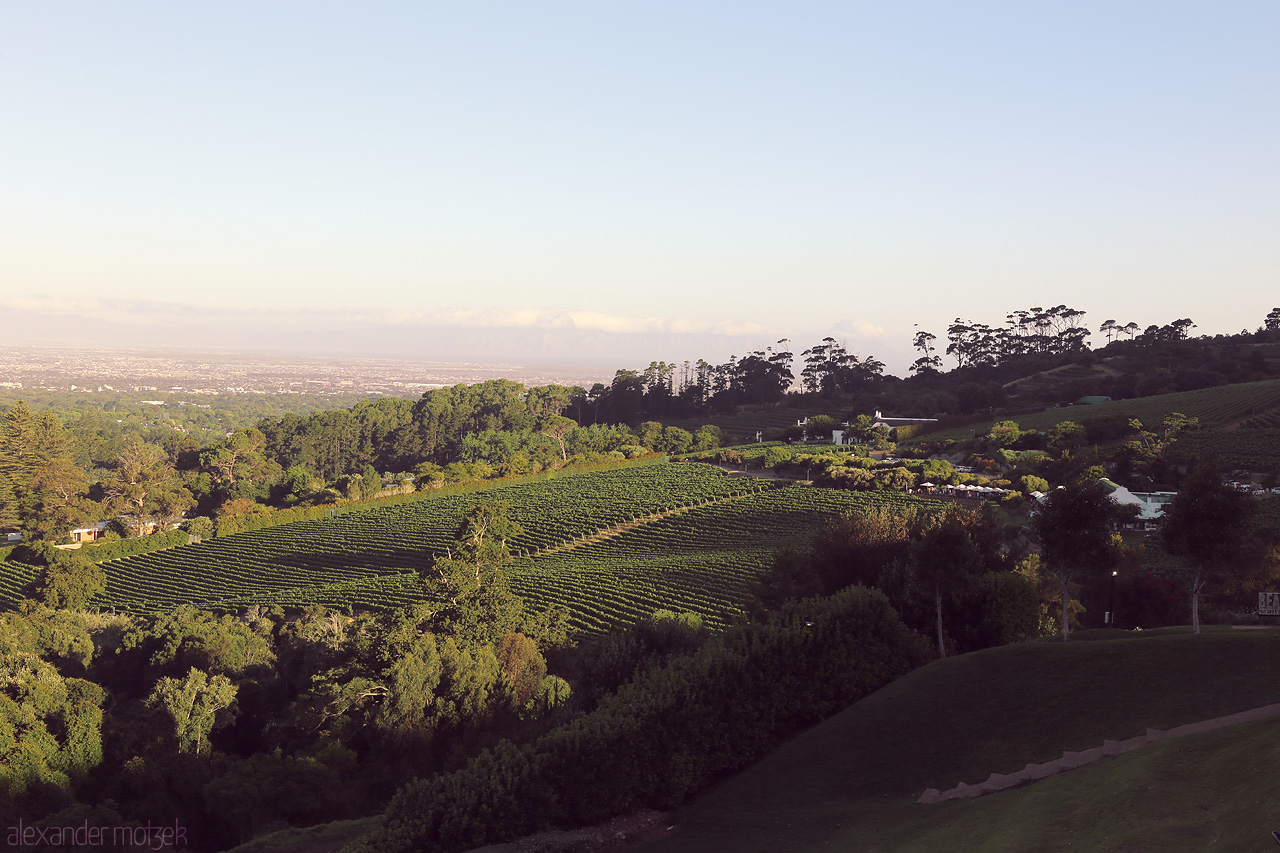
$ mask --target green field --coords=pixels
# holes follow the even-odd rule
[[[677,813],[671,836],[642,848],[653,853],[842,850],[871,851],[1004,850],[1196,851],[1269,849],[1271,829],[1280,828],[1280,718],[1148,745],[1021,788],[927,807],[914,801],[926,789],[980,782],[993,772],[1002,773],[1118,739],[1280,702],[1280,683],[1270,676],[1280,659],[1280,631],[1216,628],[1194,637],[1184,629],[1142,633],[1082,632],[1073,643],[1044,642],[1003,647],[935,662],[892,684],[804,734]]]
[[[1179,412],[1198,419],[1204,427],[1219,427],[1249,419],[1280,407],[1280,380],[1268,380],[1098,404],[1049,409],[1041,412],[998,419],[1015,421],[1023,429],[1046,430],[1063,421],[1081,422],[1093,418],[1120,416],[1139,419],[1148,427],[1156,426],[1168,413]],[[985,433],[996,419],[966,425],[921,436],[920,440],[929,441],[953,440],[962,441]]]

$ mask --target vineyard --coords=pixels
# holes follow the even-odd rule
[[[818,528],[821,518],[860,507],[928,503],[900,492],[859,492],[777,484],[750,477],[729,475],[707,465],[673,463],[568,477],[361,511],[137,555],[105,563],[109,588],[91,604],[129,611],[151,611],[185,603],[226,611],[260,605],[392,608],[424,600],[417,573],[432,555],[448,547],[461,520],[475,505],[492,500],[510,501],[512,517],[526,529],[514,544],[518,557],[506,568],[512,590],[538,609],[555,603],[568,607],[575,628],[589,633],[631,623],[661,608],[696,612],[716,627],[741,610],[753,583],[769,565],[776,550],[787,542],[804,543]],[[14,606],[39,569],[0,561],[0,606]]]
[[[1260,381],[1083,406],[1050,409],[1046,411],[1010,417],[1023,429],[1046,430],[1063,421],[1083,422],[1093,418],[1114,417],[1136,418],[1149,427],[1157,425],[1168,414],[1178,412],[1197,418],[1204,427],[1220,427],[1263,415],[1280,407],[1280,380]],[[963,441],[985,433],[991,426],[992,421],[971,424],[925,435],[922,440],[933,442],[947,440]]]
[[[1178,441],[1177,450],[1178,456],[1190,462],[1213,456],[1220,463],[1228,467],[1255,472],[1280,472],[1280,428],[1256,428],[1233,430],[1204,430],[1185,434]]]
[[[1250,418],[1242,423],[1241,427],[1247,429],[1280,429],[1280,407],[1267,412],[1263,413]]]
[[[39,568],[21,563],[4,561],[0,563],[0,609],[7,609],[14,608],[24,597],[24,589],[36,579],[40,572]]]
[[[656,519],[611,537],[592,539],[558,551],[519,558],[506,568],[512,590],[536,609],[557,603],[570,609],[572,626],[589,633],[631,623],[661,608],[700,613],[708,625],[721,626],[729,615],[740,611],[753,583],[769,565],[776,550],[787,541],[802,544],[815,533],[821,518],[860,507],[930,503],[901,493],[844,491],[791,485],[691,508]],[[415,574],[402,574],[330,584],[298,587],[210,603],[223,609],[257,604],[385,607],[403,606],[423,599]]]
[[[432,555],[445,552],[464,516],[484,501],[508,501],[511,517],[524,526],[524,533],[511,544],[514,552],[532,553],[641,516],[768,488],[768,484],[752,478],[730,476],[711,466],[664,464],[590,473],[465,493],[434,496],[425,499],[280,526],[108,562],[108,589],[93,604],[128,610],[151,610],[181,603],[208,604],[306,587],[382,583],[386,575],[415,574]]]

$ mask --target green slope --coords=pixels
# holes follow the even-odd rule
[[[712,626],[721,625],[725,614],[743,607],[753,583],[771,563],[774,553],[784,542],[808,540],[826,517],[860,507],[900,503],[933,503],[895,492],[857,492],[789,485],[696,507],[649,521],[611,536],[586,540],[569,548],[518,558],[505,568],[513,591],[537,608],[555,604],[568,607],[574,627],[588,633],[631,624],[658,609],[697,612]],[[423,599],[415,574],[410,573],[259,592],[212,602],[217,607],[241,607],[255,603],[299,606],[315,603],[327,605],[402,606]]]
[[[1232,424],[1280,407],[1280,380],[1260,381],[1083,406],[1050,409],[1040,412],[1008,417],[1024,429],[1045,430],[1063,421],[1081,421],[1094,418],[1120,416],[1139,419],[1147,426],[1157,425],[1168,413],[1177,412],[1198,418],[1204,427],[1218,427]],[[935,441],[949,439],[960,441],[985,433],[996,419],[923,435],[920,440]]]
[[[1221,777],[1199,782],[1195,770],[1217,745],[1248,757],[1252,742],[1234,742],[1233,729],[1155,744],[1023,788],[966,801],[924,807],[913,802],[925,788],[980,782],[993,772],[1008,772],[1103,743],[1280,701],[1280,683],[1270,675],[1280,661],[1280,631],[1235,631],[1223,628],[1196,635],[1158,632],[1134,638],[1011,646],[939,661],[913,673],[814,728],[680,812],[672,836],[645,848],[652,853],[684,851],[933,850],[1033,850],[1072,849],[1157,850],[1252,849],[1253,844],[1230,846],[1236,838],[1262,839],[1280,824],[1280,778],[1275,762],[1280,722],[1268,721],[1234,729],[1239,737],[1257,736],[1263,753],[1244,762],[1214,759]],[[1154,832],[1160,843],[1143,842],[1133,826]],[[1145,809],[1135,817],[1125,804]]]
[[[511,515],[525,530],[512,544],[515,550],[539,550],[639,516],[768,488],[758,480],[729,476],[714,467],[696,464],[657,464],[597,472],[570,472],[546,481],[494,487],[461,494],[424,495],[415,501],[345,513],[314,521],[303,521],[109,562],[107,590],[93,604],[128,610],[147,610],[187,603],[208,606],[227,600],[247,600],[302,588],[381,583],[380,579],[414,574],[435,554],[443,553],[451,545],[461,520],[481,502],[507,501]]]

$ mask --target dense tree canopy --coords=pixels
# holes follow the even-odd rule
[[[1199,597],[1211,586],[1226,591],[1234,591],[1253,583],[1260,589],[1280,573],[1280,561],[1268,548],[1269,543],[1251,535],[1251,519],[1256,511],[1256,501],[1223,483],[1215,463],[1205,462],[1192,469],[1175,497],[1163,511],[1160,528],[1160,542],[1171,555],[1183,558],[1189,563],[1192,627],[1193,632],[1200,633]]]
[[[1062,589],[1062,632],[1064,641],[1068,641],[1070,630],[1069,618],[1070,586],[1075,579],[1085,576],[1096,576],[1110,569],[1117,556],[1111,525],[1119,518],[1117,508],[1103,483],[1085,478],[1077,480],[1050,493],[1031,520],[1031,532],[1038,542],[1042,559],[1048,570],[1059,579]]]

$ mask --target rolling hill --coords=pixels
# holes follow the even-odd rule
[[[1084,632],[1071,643],[1043,642],[1002,647],[938,661],[906,676],[810,730],[678,812],[671,836],[642,848],[648,853],[784,851],[1047,850],[1184,851],[1263,849],[1280,820],[1274,806],[1280,793],[1280,774],[1274,773],[1280,718],[1149,745],[1019,789],[931,806],[915,803],[924,789],[977,781],[1104,742],[1279,702],[1280,688],[1268,674],[1280,660],[1280,631],[1218,628],[1196,637],[1180,629],[1140,633]]]

